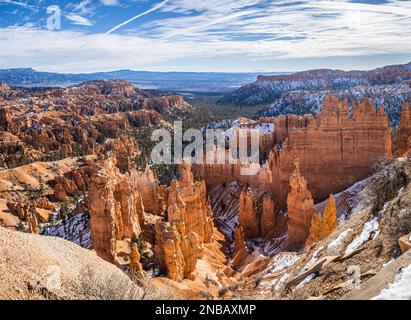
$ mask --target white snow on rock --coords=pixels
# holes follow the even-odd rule
[[[403,269],[401,273],[397,276],[395,282],[390,285],[387,289],[382,290],[380,294],[372,300],[411,300],[411,265],[407,266],[409,267]]]
[[[279,290],[285,282],[289,279],[290,275],[287,273],[285,273],[278,282],[274,289],[277,290]]]
[[[269,271],[270,273],[274,273],[282,270],[293,265],[299,258],[297,255],[291,254],[281,254],[275,257],[274,257],[269,266]]]
[[[341,246],[343,242],[343,241],[354,231],[350,228],[343,232],[334,240],[328,245],[327,250],[328,254],[337,253],[340,249]]]
[[[324,247],[323,246],[321,247],[314,252],[312,257],[309,262],[308,262],[304,268],[304,270],[306,270],[313,264],[317,261],[317,257],[319,253]]]
[[[315,273],[312,273],[306,277],[295,289],[296,290],[302,288],[308,283],[315,278]]]
[[[379,227],[378,218],[375,218],[370,221],[366,223],[365,224],[363,229],[360,235],[356,238],[353,241],[347,248],[345,254],[345,255],[349,255],[370,239],[370,237],[373,233],[377,232]]]
[[[258,129],[261,134],[268,134],[274,132],[274,124],[272,123],[258,123],[254,128],[254,129]]]

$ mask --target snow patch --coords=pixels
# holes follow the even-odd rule
[[[363,229],[360,235],[356,238],[353,241],[347,248],[345,254],[345,255],[349,255],[370,239],[371,234],[376,232],[377,231],[379,227],[378,218],[375,218],[370,221],[366,223],[365,224]]]
[[[390,285],[387,289],[382,290],[380,294],[372,300],[411,300],[411,265],[407,266],[409,267],[403,269],[401,273],[396,277],[395,282]]]
[[[328,245],[327,250],[328,254],[335,253],[339,251],[343,241],[354,231],[350,228],[343,232],[334,240]]]
[[[312,273],[306,277],[295,289],[295,290],[303,288],[305,285],[315,278],[315,273]]]
[[[278,282],[274,289],[277,290],[279,290],[284,283],[289,279],[290,275],[287,273],[285,273]]]
[[[274,261],[272,261],[269,266],[269,271],[270,273],[274,273],[282,270],[293,265],[299,258],[298,256],[294,255],[287,254],[283,254],[273,258]]]

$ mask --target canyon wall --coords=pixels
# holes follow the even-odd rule
[[[205,180],[209,189],[227,181],[236,181],[247,184],[252,187],[254,192],[259,191],[272,192],[274,200],[282,209],[286,209],[290,177],[294,169],[294,159],[300,159],[300,167],[301,173],[306,179],[313,197],[315,201],[321,201],[327,198],[329,194],[339,192],[371,174],[372,165],[383,157],[393,158],[390,130],[385,112],[382,107],[377,109],[370,101],[365,100],[355,104],[351,118],[348,103],[333,96],[326,96],[322,112],[314,116],[310,115],[302,116],[281,116],[277,118],[260,120],[264,122],[271,121],[274,125],[273,142],[275,146],[271,151],[265,164],[261,166],[257,174],[250,176],[240,175],[241,164],[205,165],[196,165],[195,175]]]
[[[392,147],[390,131],[387,118],[382,107],[377,110],[373,104],[367,100],[356,104],[354,108],[352,120],[349,115],[348,103],[329,95],[325,100],[322,113],[315,117],[307,116],[307,127],[291,130],[280,150],[274,150],[270,156],[269,161],[273,177],[272,190],[275,198],[281,207],[285,207],[288,189],[288,181],[294,169],[293,161],[299,158],[301,173],[306,179],[315,201],[323,200],[331,193],[342,191],[357,181],[361,180],[371,174],[372,165],[380,159],[385,157],[392,158]]]

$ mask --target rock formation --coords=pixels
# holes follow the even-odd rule
[[[194,279],[193,271],[195,270],[197,260],[201,258],[204,252],[202,242],[198,235],[194,232],[190,231],[188,233],[183,218],[169,223],[156,223],[156,245],[155,252],[157,261],[162,271],[166,273],[168,278],[175,281],[181,281],[186,278],[189,279]]]
[[[36,214],[36,211],[34,206],[30,206],[30,209],[28,210],[26,218],[28,223],[28,229],[29,233],[38,234],[39,234],[40,231]]]
[[[136,243],[133,243],[132,248],[132,250],[130,256],[130,274],[132,277],[137,276],[137,277],[142,276],[144,275],[144,271],[140,262],[140,258],[141,258],[138,247]]]
[[[272,200],[271,195],[267,194],[263,196],[262,208],[262,212],[260,218],[260,234],[262,238],[265,238],[271,235],[274,231],[277,224],[276,210],[275,205]]]
[[[206,197],[206,187],[204,181],[198,181],[194,182],[191,167],[188,163],[184,162],[182,166],[181,178],[177,181],[174,181],[170,187],[168,193],[168,219],[171,223],[176,220],[183,219],[185,226],[188,230],[196,233],[204,243],[212,242],[213,224],[211,207]]]
[[[248,190],[242,192],[240,196],[240,209],[238,219],[239,224],[243,229],[247,239],[259,237],[260,233],[259,222],[259,218],[258,218],[256,205],[253,192],[251,188],[246,189]]]
[[[0,83],[0,93],[4,93],[5,92],[10,91],[10,86],[6,83]]]
[[[356,182],[365,178],[371,174],[372,167],[380,158],[392,157],[392,145],[389,124],[383,106],[377,109],[370,101],[364,100],[354,105],[351,119],[348,104],[331,95],[325,98],[322,113],[315,115],[297,116],[293,115],[280,117],[273,119],[261,119],[262,122],[270,122],[274,124],[273,141],[275,145],[269,155],[266,163],[261,166],[257,174],[250,176],[241,175],[241,167],[238,163],[213,165],[203,164],[196,166],[195,175],[205,180],[210,189],[226,181],[236,181],[249,184],[255,192],[271,192],[274,200],[282,210],[287,207],[287,194],[290,177],[294,169],[294,159],[301,159],[301,173],[307,181],[314,199],[318,201],[324,200],[330,193],[336,193],[344,190]]]
[[[160,188],[155,174],[148,165],[144,172],[139,172],[136,178],[137,180],[137,186],[138,190],[141,195],[144,206],[146,212],[160,214],[164,211],[166,198],[165,200],[161,195]]]
[[[180,179],[173,182],[168,191],[168,195],[167,216],[168,222],[156,223],[156,259],[162,271],[166,273],[168,278],[176,281],[180,281],[186,278],[190,279],[194,279],[193,270],[194,272],[198,260],[203,254],[203,244],[211,242],[213,238],[213,220],[211,208],[209,203],[206,199],[206,189],[204,181],[194,181],[190,165],[185,162],[182,165],[182,170]]]
[[[140,195],[139,195],[136,184],[135,174],[130,176],[129,174],[121,175],[117,167],[115,158],[109,158],[105,163],[103,167],[91,178],[92,182],[89,188],[89,207],[91,223],[92,244],[93,248],[100,257],[110,262],[115,262],[117,250],[117,242],[139,235],[141,231],[140,221],[144,211]]]
[[[300,175],[300,164],[299,160],[295,160],[295,169],[290,179],[290,184],[291,190],[288,195],[287,199],[288,215],[288,235],[287,248],[291,250],[295,250],[302,247],[310,234],[311,221],[314,214],[314,202],[310,193],[307,188],[307,181]]]
[[[232,264],[235,268],[241,265],[244,261],[248,255],[248,251],[247,246],[245,234],[243,229],[241,226],[237,226],[234,230],[234,250],[233,255]]]
[[[275,203],[273,201],[271,194],[267,193],[261,193],[255,194],[250,186],[240,194],[238,222],[242,229],[247,239],[256,238],[264,238],[271,237],[277,234],[279,230],[277,227],[277,212]]]
[[[396,156],[404,156],[407,152],[411,150],[411,113],[409,104],[403,104],[401,116],[400,124],[398,128],[394,142],[394,148]]]
[[[270,158],[270,166],[273,176],[273,190],[274,199],[278,200],[280,207],[284,208],[287,196],[287,185],[292,172],[294,159],[300,158],[301,162],[301,173],[308,182],[314,199],[319,201],[325,199],[331,192],[335,193],[345,189],[354,183],[367,177],[371,172],[373,164],[380,159],[386,157],[392,157],[392,149],[390,131],[385,113],[382,107],[377,110],[373,104],[368,101],[361,102],[354,107],[352,120],[349,116],[348,103],[341,101],[330,95],[325,100],[322,113],[315,117],[307,116],[307,127],[291,130],[280,150],[274,151]]]

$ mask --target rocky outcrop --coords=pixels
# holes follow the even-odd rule
[[[256,205],[253,192],[251,188],[249,188],[242,192],[240,196],[240,209],[238,219],[239,224],[244,231],[247,239],[259,237],[260,233],[259,222]]]
[[[103,147],[104,152],[111,152],[115,154],[117,161],[117,165],[123,173],[131,170],[132,166],[132,160],[137,154],[138,150],[138,146],[137,142],[134,137],[130,136],[123,135],[117,139],[111,139],[107,140]],[[101,152],[100,150],[96,152]]]
[[[89,206],[91,227],[92,247],[100,257],[110,262],[114,263],[116,259],[117,247],[117,242],[139,235],[141,231],[141,227],[139,221],[141,221],[144,211],[141,199],[137,189],[136,173],[122,175],[116,165],[116,160],[112,158],[105,161],[104,166],[91,178],[92,182],[89,188]]]
[[[260,218],[260,234],[262,238],[266,238],[271,235],[272,235],[275,230],[277,223],[277,218],[275,205],[271,197],[271,195],[267,194],[263,196],[262,208],[262,212]]]
[[[144,271],[140,262],[141,256],[138,247],[136,243],[135,243],[133,244],[132,245],[132,250],[130,256],[130,275],[133,277],[139,277],[144,276]]]
[[[213,220],[211,207],[206,198],[206,189],[204,181],[194,181],[190,165],[185,162],[182,165],[180,180],[173,181],[168,190],[168,195],[167,216],[168,222],[156,223],[156,259],[162,271],[167,274],[168,278],[176,281],[180,281],[184,279],[194,279],[193,271],[196,269],[197,260],[201,258],[204,252],[203,247],[203,243],[210,243],[213,239]]]
[[[234,268],[238,268],[244,262],[248,255],[248,250],[246,241],[246,237],[243,229],[241,226],[237,226],[234,230],[234,250],[233,255],[232,264]]]
[[[168,278],[175,281],[181,281],[184,279],[194,279],[193,271],[194,271],[198,260],[203,256],[204,252],[202,242],[199,236],[195,232],[187,231],[183,218],[169,223],[157,223],[156,226],[156,249],[155,247],[156,259],[162,272],[166,273]]]
[[[26,219],[28,223],[28,232],[34,234],[39,234],[40,231],[38,222],[36,214],[35,207],[34,206],[30,206],[30,208],[27,213]]]
[[[0,130],[7,131],[11,132],[12,134],[14,131],[14,122],[12,118],[12,116],[11,109],[8,107],[0,107]]]
[[[277,234],[279,230],[277,228],[277,212],[276,205],[273,200],[271,194],[265,193],[254,194],[252,188],[248,188],[240,193],[240,205],[238,218],[238,222],[244,232],[247,239],[256,238],[258,237],[263,238],[271,237]]]
[[[181,220],[182,218],[188,231],[195,232],[200,238],[202,242],[207,243],[211,242],[213,234],[213,221],[211,208],[210,204],[207,200],[206,193],[206,187],[204,181],[194,181],[191,170],[191,166],[185,162],[182,165],[181,177],[178,181],[174,181],[170,187],[168,193],[168,207],[167,212],[169,221],[171,222]]]
[[[343,191],[356,182],[362,180],[371,174],[373,164],[383,158],[393,158],[392,149],[391,133],[386,115],[382,107],[377,109],[370,101],[366,100],[356,103],[353,108],[353,114],[351,118],[347,101],[342,101],[331,95],[325,98],[322,112],[316,115],[296,116],[292,115],[279,117],[274,119],[259,119],[264,123],[273,123],[274,127],[272,141],[275,145],[269,154],[266,163],[260,166],[256,175],[242,175],[240,163],[213,164],[206,164],[196,165],[194,172],[196,176],[206,181],[207,187],[212,189],[222,183],[233,181],[250,185],[255,193],[260,192],[269,192],[273,194],[273,199],[280,209],[285,209],[287,205],[287,196],[289,181],[294,168],[294,160],[298,158],[301,162],[301,173],[308,183],[313,197],[316,202],[325,200],[330,193],[337,193]]]
[[[309,184],[311,193],[316,201],[322,201],[331,193],[338,193],[371,174],[372,165],[382,158],[392,158],[392,149],[390,131],[385,113],[382,107],[377,110],[374,105],[368,101],[359,102],[354,108],[353,117],[349,117],[348,104],[330,95],[325,100],[322,113],[316,116],[306,116],[306,127],[291,130],[279,149],[274,149],[269,158],[270,167],[273,176],[272,190],[274,199],[278,201],[281,208],[285,208],[287,196],[288,184],[293,168],[294,159],[301,159],[301,173]]]
[[[270,190],[272,182],[272,174],[268,162],[261,166],[256,163],[257,173],[252,175],[244,173],[244,169],[250,168],[250,165],[243,165],[237,160],[233,160],[228,151],[224,150],[216,150],[215,154],[215,158],[220,157],[219,153],[221,152],[225,153],[225,163],[221,164],[206,164],[208,163],[197,164],[193,166],[193,171],[196,178],[204,180],[208,189],[211,190],[221,184],[236,181],[243,184],[247,184],[254,189],[259,190]]]
[[[0,83],[0,93],[4,93],[10,91],[10,86],[6,83]]]
[[[394,142],[394,148],[396,156],[404,156],[407,152],[411,150],[411,113],[409,104],[403,104],[402,109],[400,124],[397,130],[396,136]]]
[[[314,214],[314,202],[310,193],[307,188],[307,181],[301,176],[300,169],[300,164],[299,160],[295,160],[295,169],[290,179],[290,184],[291,190],[287,196],[288,218],[288,236],[287,247],[291,250],[295,250],[302,247],[310,234],[311,221]]]
[[[163,198],[160,191],[160,187],[156,176],[154,172],[147,165],[145,172],[138,172],[136,177],[138,190],[141,195],[144,206],[146,212],[160,214],[164,212],[166,199]]]
[[[411,78],[410,63],[403,65],[388,66],[368,71],[347,71],[324,69],[310,70],[287,75],[279,75],[269,76],[263,75],[259,76],[255,82],[244,86],[232,92],[218,101],[220,104],[249,105],[271,104],[293,92],[306,92],[314,95],[317,91],[330,90],[345,90],[361,86],[372,86],[396,84],[406,84]]]
[[[324,233],[325,237],[326,237],[332,233],[336,228],[338,224],[337,211],[335,200],[333,196],[334,195],[330,195],[327,203],[324,209],[324,216],[323,214],[324,220]]]

